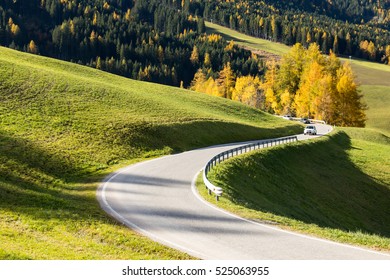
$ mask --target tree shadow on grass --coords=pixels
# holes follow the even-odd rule
[[[380,183],[361,171],[350,159],[348,150],[353,149],[350,138],[345,132],[339,132],[325,140],[273,149],[265,153],[253,155],[245,162],[238,161],[231,166],[230,172],[224,171],[224,175],[217,176],[218,183],[226,182],[225,188],[234,201],[249,208],[268,212],[319,226],[355,232],[360,231],[390,237],[390,187]]]
[[[116,131],[114,135],[115,139],[107,139],[108,141],[120,143],[124,146],[135,147],[145,151],[161,150],[165,147],[169,147],[175,153],[218,144],[273,138],[301,133],[302,129],[300,125],[289,125],[282,128],[265,128],[231,122],[225,122],[217,120],[197,120],[178,123],[170,123],[163,125],[156,125],[152,123],[143,122],[139,123],[133,123],[126,125],[121,124],[113,126],[112,129]]]
[[[76,164],[78,160],[64,153],[48,151],[35,143],[0,130],[0,208],[27,215],[35,219],[47,219],[61,215],[61,219],[80,220],[102,219],[107,220],[107,216],[99,207],[95,196],[90,194],[95,192],[97,183],[109,174],[93,172],[89,174]],[[277,132],[273,129],[263,129],[247,125],[204,120],[162,125],[156,125],[145,123],[114,127],[115,133],[111,133],[116,139],[108,139],[103,140],[123,146],[125,150],[131,151],[135,149],[147,153],[151,151],[161,150],[165,147],[169,147],[171,151],[178,152],[209,145],[238,141],[281,136],[297,131],[297,126],[293,125],[282,131]],[[123,159],[130,159],[135,155],[123,153]]]
[[[47,151],[35,143],[26,139],[12,135],[0,130],[0,209],[15,215],[21,215],[31,218],[30,222],[39,223],[53,219],[61,219],[63,224],[67,221],[84,221],[103,220],[109,223],[114,223],[99,207],[94,195],[96,188],[96,179],[103,179],[106,174],[89,174],[81,167],[77,167],[75,160],[65,153]]]

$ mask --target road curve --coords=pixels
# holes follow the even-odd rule
[[[97,197],[102,208],[113,217],[130,228],[156,241],[202,259],[239,259],[243,260],[268,259],[286,260],[291,259],[349,259],[390,259],[390,255],[310,237],[283,230],[276,227],[258,223],[240,218],[215,207],[203,200],[197,193],[194,186],[194,181],[198,173],[210,158],[218,153],[244,144],[235,143],[204,148],[152,160],[132,165],[115,172],[105,179],[97,191]],[[319,135],[327,133],[332,128],[328,126],[316,124]],[[303,140],[312,136],[298,135],[298,139]]]

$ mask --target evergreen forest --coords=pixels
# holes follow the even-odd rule
[[[263,66],[259,60],[253,58],[249,51],[234,47],[229,50],[225,50],[227,43],[219,36],[208,36],[204,35],[205,27],[203,18],[190,15],[184,4],[188,2],[165,0],[42,0],[0,0],[0,44],[11,48],[82,64],[135,79],[177,86],[188,87],[198,68],[207,67],[211,76],[222,69],[223,64],[229,62],[236,73],[255,75],[263,71]]]
[[[343,56],[352,56],[377,62],[390,63],[390,0],[377,1],[367,0],[336,0],[332,1],[318,0],[294,0],[290,1],[270,0],[257,1],[251,0],[208,0],[204,1],[199,0],[197,5],[193,5],[191,13],[200,14],[206,19],[239,31],[249,35],[283,43],[287,45],[292,45],[299,43],[306,47],[311,43],[316,43],[324,54],[334,53]]]

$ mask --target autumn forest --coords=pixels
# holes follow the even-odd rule
[[[351,69],[347,63],[343,65],[336,56],[352,56],[386,64],[390,63],[390,1],[354,1],[336,0],[331,6],[325,1],[290,1],[288,5],[282,1],[192,0],[23,0],[0,0],[0,44],[14,49],[73,62],[135,79],[182,87],[209,94],[235,100],[275,114],[291,114],[301,117],[315,117],[341,126],[364,126],[365,117],[363,104]],[[247,50],[237,47],[233,41],[228,42],[218,35],[205,33],[205,20],[212,21],[250,35],[293,46],[291,52],[283,57],[280,62],[267,61]]]

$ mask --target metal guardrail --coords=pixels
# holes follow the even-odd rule
[[[220,196],[221,196],[223,192],[222,188],[216,186],[209,181],[207,177],[208,174],[211,169],[218,164],[232,157],[246,153],[255,150],[263,148],[275,146],[279,145],[298,141],[297,136],[291,136],[287,137],[273,139],[257,141],[253,143],[245,145],[225,151],[213,157],[205,166],[203,170],[203,180],[208,190],[209,194],[214,193],[218,202]]]

